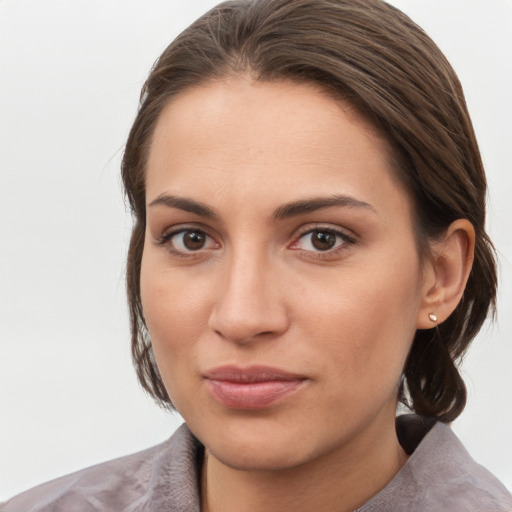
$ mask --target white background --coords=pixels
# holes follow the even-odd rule
[[[145,448],[168,437],[181,420],[158,409],[139,389],[130,361],[128,324],[124,288],[124,261],[131,220],[125,212],[119,182],[119,162],[123,144],[136,110],[139,90],[152,63],[175,35],[216,2],[166,0],[0,0],[0,479],[0,500],[31,486],[88,465]],[[468,408],[454,428],[473,455],[512,488],[512,231],[512,179],[510,151],[512,144],[512,0],[394,0],[431,35],[452,62],[463,83],[490,181],[489,228],[499,252],[501,263],[501,285],[498,322],[483,331],[467,359],[464,370],[470,393]]]

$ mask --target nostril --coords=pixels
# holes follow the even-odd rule
[[[223,289],[213,301],[208,321],[209,330],[224,339],[242,344],[246,344],[258,340],[262,341],[269,340],[286,331],[289,319],[281,296],[268,291],[272,288],[261,281],[259,277],[259,267],[253,265],[254,269],[249,272],[246,263],[239,269],[230,267],[230,274]]]

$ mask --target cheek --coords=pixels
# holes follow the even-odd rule
[[[141,299],[146,323],[158,367],[168,393],[175,406],[179,408],[178,399],[175,392],[176,383],[186,386],[188,377],[191,367],[191,362],[195,357],[197,341],[206,327],[208,306],[203,298],[209,296],[204,287],[191,286],[176,269],[170,270],[168,266],[159,264],[158,259],[149,254],[145,254],[142,259],[141,272]]]
[[[201,318],[207,306],[204,299],[208,297],[208,289],[204,279],[190,279],[190,271],[180,271],[169,266],[165,252],[148,250],[144,252],[141,264],[141,297],[146,323],[154,344],[168,343],[185,344],[193,340],[192,333],[186,334],[193,328],[199,328],[205,323]]]
[[[305,307],[301,317],[308,320],[308,338],[314,338],[320,342],[317,348],[325,354],[326,371],[336,376],[341,385],[368,388],[382,387],[389,390],[395,387],[399,379],[416,330],[416,320],[420,299],[420,267],[409,260],[400,265],[386,265],[387,272],[372,271],[369,265],[363,273],[353,269],[344,276],[332,280],[320,287],[310,286],[310,291],[316,290],[315,297],[303,294]]]

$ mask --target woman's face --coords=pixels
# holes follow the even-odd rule
[[[147,167],[147,227],[141,273],[142,303],[158,366],[170,398],[189,426],[215,457],[234,468],[288,468],[335,453],[356,453],[379,443],[393,428],[399,380],[417,325],[424,285],[413,232],[410,198],[392,175],[387,144],[347,105],[335,101],[312,86],[283,82],[255,83],[244,76],[188,90],[169,102],[156,125]]]

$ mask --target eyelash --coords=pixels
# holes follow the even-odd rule
[[[314,254],[314,258],[326,259],[346,250],[350,247],[356,244],[356,239],[345,232],[331,227],[327,227],[323,225],[317,225],[319,226],[309,227],[300,233],[290,247],[291,248],[302,252],[309,255]],[[336,245],[332,248],[324,250],[304,250],[297,246],[302,238],[315,233],[320,233],[336,236]]]
[[[182,257],[191,257],[199,255],[204,250],[202,249],[195,251],[192,250],[186,251],[178,249],[171,243],[172,238],[179,234],[194,233],[199,233],[204,235],[211,240],[215,240],[203,229],[198,227],[188,226],[182,227],[169,231],[165,231],[160,237],[156,239],[156,245],[164,247],[175,256]],[[216,243],[217,247],[220,244]]]
[[[355,244],[356,240],[343,231],[329,227],[318,225],[320,226],[309,227],[297,235],[291,245],[287,246],[291,249],[299,251],[303,253],[316,258],[325,259],[333,256]],[[171,242],[172,238],[179,234],[194,233],[202,234],[214,242],[214,238],[207,233],[204,229],[192,226],[188,227],[186,226],[164,232],[155,242],[157,246],[166,247],[173,255],[184,258],[197,256],[201,254],[206,250],[212,250],[200,248],[196,251],[192,250],[185,250],[177,249]],[[301,249],[298,245],[303,238],[314,233],[321,233],[336,236],[335,247],[324,250]],[[221,246],[216,241],[216,247]]]

